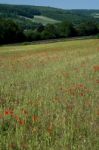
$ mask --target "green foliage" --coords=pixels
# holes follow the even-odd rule
[[[95,22],[91,21],[86,21],[88,22],[82,23],[80,24],[78,28],[78,34],[81,35],[94,35],[98,33],[98,28]]]
[[[23,30],[14,22],[12,20],[6,19],[8,20],[4,19],[1,19],[0,22],[0,44],[5,43],[12,43],[19,42],[24,40]]]
[[[94,14],[99,13],[99,10],[67,10],[59,9],[48,7],[33,6],[15,5],[8,5],[0,4],[0,44],[9,43],[13,43],[25,41],[33,41],[47,39],[52,39],[69,37],[78,36],[83,36],[94,35],[99,33],[99,18],[94,18]]]
[[[0,12],[5,14],[8,15],[10,14],[15,15],[23,16],[31,18],[33,18],[34,15],[39,15],[42,13],[38,12],[40,11],[36,9],[31,6],[27,6],[23,5],[20,6],[16,5],[8,5],[0,4]]]
[[[49,7],[37,7],[39,6],[35,7],[41,12],[41,15],[49,17],[55,19],[55,20],[64,21],[66,20],[72,22],[76,24],[80,23],[83,19],[83,21],[87,20],[91,20],[93,17],[93,20],[98,20],[99,22],[99,20],[94,18],[92,15],[94,13],[99,13],[99,10],[68,10],[60,9]]]
[[[32,29],[32,30],[36,29],[39,25],[39,23],[36,23],[31,20],[27,19],[23,17],[17,17],[13,19],[11,20],[13,20],[20,26],[22,26],[20,27],[24,30]]]
[[[60,9],[49,7],[34,6],[18,5],[8,5],[0,4],[0,16],[4,16],[13,18],[13,19],[17,17],[15,16],[22,16],[30,19],[31,17],[34,21],[34,22],[47,24],[48,23],[56,23],[58,21],[66,21],[64,20],[72,22],[75,24],[79,24],[82,20],[85,21],[94,19],[92,20],[99,22],[99,18],[95,18],[93,14],[99,14],[99,10],[66,10]],[[34,20],[33,18],[34,16]]]
[[[97,36],[98,40],[99,38],[99,33]]]
[[[97,24],[93,22],[84,22],[80,24],[81,25],[75,27],[72,23],[66,21],[56,24],[48,24],[45,26],[44,26],[41,24],[36,24],[36,26],[34,28],[30,29],[29,28],[24,30],[21,24],[13,21],[14,20],[4,19],[0,19],[0,44],[9,43],[13,43],[25,41],[32,41],[48,39],[65,38],[69,37],[78,36],[94,35],[98,33],[99,33],[99,30]]]
[[[58,32],[56,26],[51,24],[50,24],[46,25],[46,26],[43,32],[42,33],[42,39],[52,39],[57,38],[58,34]]]
[[[41,24],[40,23],[36,29],[36,31],[41,32],[44,30],[44,25]]]
[[[33,41],[36,41],[41,39],[41,35],[40,32],[31,30],[27,30],[23,32],[25,33],[24,34],[26,38],[26,41],[31,41],[29,42]]]
[[[65,21],[61,23],[60,23],[58,27],[59,27],[60,35],[62,37],[66,37],[75,36],[75,34],[76,32],[72,23]]]

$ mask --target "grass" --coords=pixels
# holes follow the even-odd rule
[[[98,150],[99,148],[99,82],[99,40],[95,39],[88,40],[81,40],[67,41],[55,43],[35,45],[17,46],[4,46],[0,47],[0,150]]]
[[[95,18],[99,18],[99,13],[94,13],[93,16]]]
[[[48,17],[42,16],[36,16],[38,15],[34,16],[33,21],[33,22],[40,23],[45,24],[43,25],[50,24],[54,24],[60,22],[56,20]]]

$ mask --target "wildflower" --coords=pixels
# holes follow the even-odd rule
[[[79,89],[80,88],[84,88],[85,87],[84,84],[78,84]]]
[[[4,115],[13,115],[13,111],[11,110],[5,110],[4,113]]]
[[[84,93],[80,93],[80,96],[84,96]]]
[[[19,124],[23,126],[24,124],[25,126],[25,121],[20,119],[18,122],[19,122]]]
[[[39,121],[38,120],[38,116],[34,115],[32,117],[33,122]]]
[[[3,117],[1,113],[0,115],[0,119],[4,118]]]
[[[50,123],[47,129],[48,133],[51,134],[53,129],[52,123]]]
[[[99,80],[96,80],[97,85],[99,82]]]
[[[99,65],[94,66],[93,68],[95,72],[98,71],[99,71]]]
[[[99,116],[99,109],[97,112],[97,116]]]

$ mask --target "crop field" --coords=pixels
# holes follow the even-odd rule
[[[35,15],[33,19],[32,20],[32,21],[37,23],[41,23],[45,25],[48,24],[53,24],[61,22],[60,21],[52,19],[52,18],[47,17],[43,16],[39,16]]]
[[[99,13],[97,13],[93,15],[95,19],[96,18],[99,18]]]
[[[99,40],[97,39],[78,40],[59,42],[55,43],[32,45],[9,45],[0,47],[0,150],[99,150]]]

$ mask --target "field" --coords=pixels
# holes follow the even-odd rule
[[[53,24],[61,22],[61,21],[56,20],[48,17],[42,16],[38,16],[36,15],[32,18],[31,18],[20,16],[21,19],[23,19],[23,18],[32,22],[36,23],[40,23],[44,25],[49,24]]]
[[[86,40],[79,40],[59,42],[55,43],[32,45],[23,45],[1,46],[0,49],[0,150],[99,150],[99,40],[97,39]]]
[[[38,15],[34,16],[33,21],[33,22],[40,23],[44,24],[44,25],[48,24],[52,24],[60,22],[58,21],[48,17],[42,16],[36,16]]]
[[[99,18],[99,14],[98,13],[94,15],[95,18]]]

